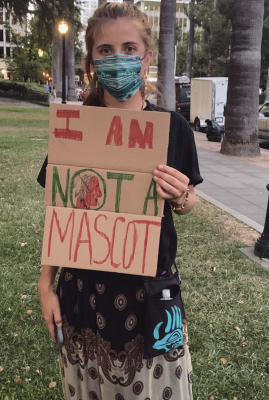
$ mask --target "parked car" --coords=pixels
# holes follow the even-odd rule
[[[176,111],[186,118],[188,122],[190,119],[190,111],[191,91],[191,85],[189,84],[184,84],[176,83]]]
[[[263,106],[259,109],[258,128],[258,137],[262,139],[269,140],[269,102],[267,102],[263,104]]]

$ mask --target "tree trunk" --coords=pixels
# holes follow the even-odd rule
[[[267,81],[266,92],[266,97],[265,101],[269,101],[269,66],[268,69]]]
[[[260,155],[257,132],[259,97],[259,88],[261,61],[261,47],[264,7],[264,0],[238,0],[234,2],[234,14],[231,47],[231,55],[228,90],[227,104],[225,113],[226,117],[225,135],[221,148],[221,153],[226,154],[240,156],[256,156]]]
[[[188,46],[187,65],[187,75],[189,79],[191,79],[192,69],[193,57],[194,45],[195,27],[194,16],[195,0],[191,0],[190,7],[189,17],[190,23],[189,35]]]
[[[67,100],[74,101],[76,100],[75,89],[75,55],[74,34],[74,30],[72,26],[69,26],[68,35],[67,33],[66,42],[66,68],[67,86],[66,84],[67,92]]]
[[[52,84],[56,89],[57,93],[57,97],[61,97],[62,95],[62,38],[59,32],[57,34],[55,42],[55,45],[52,56]]]
[[[175,98],[175,78],[174,74],[175,56],[175,36],[176,14],[176,0],[161,0],[160,21],[159,51],[158,64],[158,81],[160,85],[159,89],[163,97],[158,96],[158,105],[163,104],[165,109],[175,110],[176,101]]]

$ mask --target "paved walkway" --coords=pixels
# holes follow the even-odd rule
[[[194,132],[198,154],[201,173],[204,179],[204,183],[197,187],[197,194],[201,197],[224,210],[261,233],[263,230],[264,225],[269,193],[265,187],[269,182],[269,150],[261,150],[262,154],[260,157],[252,158],[245,157],[241,158],[237,157],[223,155],[219,153],[221,144],[208,141],[204,133]]]

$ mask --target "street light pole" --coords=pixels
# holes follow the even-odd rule
[[[65,36],[63,33],[62,38],[62,104],[66,104],[66,80],[65,63]]]
[[[59,30],[62,36],[62,104],[66,104],[66,80],[65,61],[65,36],[68,30],[68,26],[65,20],[62,20],[59,24]]]
[[[265,221],[264,229],[262,234],[260,238],[258,238],[255,244],[254,249],[254,255],[260,258],[263,258],[269,260],[269,200],[268,198],[268,203]],[[269,183],[266,187],[269,192]]]

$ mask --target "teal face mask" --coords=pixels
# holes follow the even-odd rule
[[[142,59],[137,55],[127,55],[116,53],[103,58],[95,59],[94,61],[99,84],[114,97],[118,100],[124,102],[131,98],[140,88],[144,84],[140,77],[141,65],[141,61],[145,58],[146,54]]]

